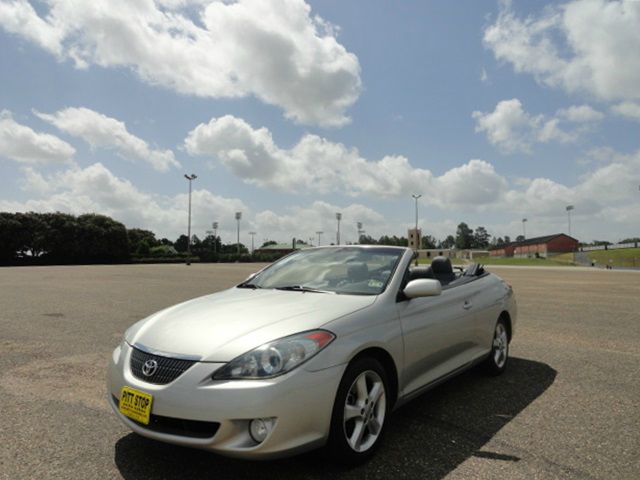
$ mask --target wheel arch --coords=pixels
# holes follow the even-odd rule
[[[505,310],[500,313],[499,319],[502,319],[505,323],[506,328],[509,342],[511,341],[512,337],[512,324],[511,317],[508,311]]]
[[[369,347],[359,352],[350,360],[349,364],[351,364],[358,359],[365,357],[373,358],[380,362],[387,374],[389,385],[390,393],[389,397],[391,401],[391,407],[395,404],[398,398],[399,388],[399,383],[397,367],[393,358],[389,352],[383,348],[379,347]]]

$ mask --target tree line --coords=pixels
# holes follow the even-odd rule
[[[128,229],[121,223],[105,215],[93,214],[74,215],[62,213],[16,213],[0,212],[0,264],[54,264],[183,261],[188,257],[188,237],[184,234],[172,241],[166,238],[157,238],[153,231],[136,228]],[[485,227],[479,226],[474,229],[462,221],[457,227],[455,235],[451,234],[440,240],[430,235],[423,235],[421,246],[425,249],[487,249],[511,243],[511,237],[492,237]],[[222,244],[219,236],[208,235],[201,239],[196,235],[192,235],[190,253],[194,260],[206,261],[273,261],[278,254],[251,254],[245,245],[241,244],[239,256],[237,244]],[[376,239],[368,235],[360,235],[359,244],[408,246],[407,237],[384,235]],[[622,240],[622,243],[640,241],[636,237]],[[307,243],[299,239],[293,241],[302,247]],[[276,241],[266,241],[261,247],[276,244]],[[593,240],[593,244],[610,244],[610,242]],[[514,241],[522,241],[525,237],[518,235]]]
[[[510,236],[496,238],[491,236],[484,226],[479,226],[474,230],[468,226],[465,222],[461,222],[457,227],[455,235],[451,234],[447,236],[443,240],[439,240],[430,235],[424,235],[421,239],[421,249],[449,249],[453,248],[462,249],[473,249],[482,250],[494,247],[498,247],[511,242]],[[385,235],[376,240],[372,237],[368,235],[361,235],[359,239],[360,244],[400,246],[408,246],[408,239],[405,237],[390,236]],[[516,241],[524,240],[524,236],[517,236]]]
[[[158,239],[152,231],[136,228],[128,229],[121,223],[105,215],[93,214],[74,215],[62,213],[16,213],[0,212],[0,264],[7,265],[34,264],[73,264],[145,262],[166,261],[182,261],[187,259],[188,239],[187,235],[181,235],[174,241],[164,238]],[[208,235],[202,240],[193,234],[191,241],[191,256],[202,261],[235,261],[270,260],[251,257],[246,246],[240,244],[240,256],[237,245],[222,245],[219,236]]]

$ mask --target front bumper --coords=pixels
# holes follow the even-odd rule
[[[210,450],[224,455],[242,458],[265,459],[291,455],[323,445],[328,437],[331,417],[336,392],[346,366],[342,365],[314,372],[307,370],[304,365],[285,375],[267,380],[249,380],[211,381],[211,374],[225,364],[198,362],[174,381],[165,385],[156,385],[145,382],[133,376],[129,367],[132,348],[124,342],[113,353],[108,372],[108,384],[109,402],[116,414],[125,425],[138,434],[164,442]],[[118,410],[117,403],[124,385],[153,395],[152,414],[173,419],[220,423],[213,437],[208,438],[162,433],[150,429],[122,415]],[[265,440],[258,444],[249,436],[249,421],[258,418],[274,418],[273,427]]]

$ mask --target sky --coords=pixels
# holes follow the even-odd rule
[[[267,239],[288,242],[294,237],[324,244],[335,241],[337,212],[342,213],[341,241],[357,241],[357,221],[369,235],[405,235],[416,219],[413,194],[419,194],[419,222],[423,232],[442,240],[464,221],[472,228],[483,226],[495,237],[538,236],[569,231],[567,205],[576,207],[571,212],[571,234],[581,240],[620,240],[640,233],[640,1],[573,0],[568,2],[440,1],[237,0],[94,0],[86,3],[69,0],[0,0],[0,211],[53,211],[106,214],[132,227],[151,229],[160,237],[176,238],[187,229],[188,182],[183,175],[194,173],[192,232],[202,238],[216,220],[223,243],[235,243],[235,212],[242,211],[241,242],[249,244],[252,230],[258,245]]]

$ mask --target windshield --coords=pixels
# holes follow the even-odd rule
[[[380,247],[380,248],[337,247],[335,248],[322,248],[303,250],[290,255],[270,266],[240,286],[244,287],[319,292],[327,292],[343,294],[376,295],[383,292],[404,250]]]

